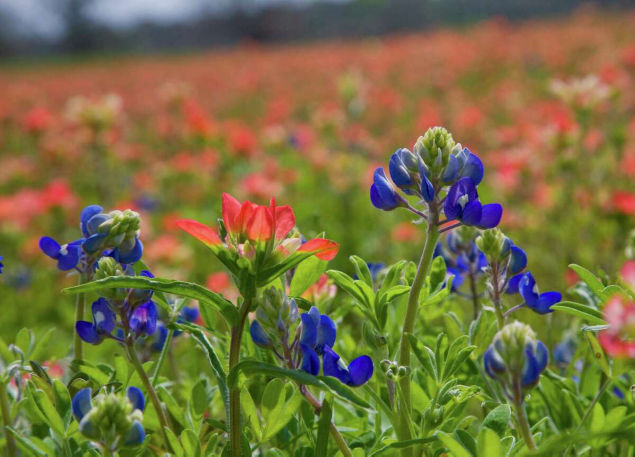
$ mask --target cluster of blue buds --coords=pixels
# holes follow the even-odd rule
[[[114,393],[100,393],[91,399],[91,388],[85,388],[77,392],[72,400],[72,410],[74,415],[79,423],[79,430],[85,437],[98,443],[111,453],[123,447],[131,447],[141,445],[145,438],[145,431],[142,424],[145,401],[143,393],[136,387],[128,387],[125,396]]]
[[[453,276],[452,287],[452,291],[457,291],[465,281],[470,274],[475,277],[481,276],[488,263],[485,255],[477,246],[474,240],[480,233],[473,227],[463,226],[452,232],[449,233],[444,243],[440,242],[435,246],[434,257],[440,256],[444,259],[446,266],[448,275]]]
[[[83,237],[62,245],[52,238],[45,236],[40,239],[39,246],[46,255],[57,261],[59,270],[65,271],[76,269],[81,273],[92,273],[96,260],[103,256],[113,257],[122,264],[131,264],[136,262],[142,257],[143,245],[139,239],[140,225],[140,219],[137,213],[130,210],[120,211],[116,210],[105,214],[102,207],[97,205],[89,205],[83,209],[80,218],[80,229]]]
[[[504,326],[496,335],[484,355],[484,366],[488,375],[500,383],[507,398],[517,404],[523,403],[525,392],[538,383],[540,375],[546,368],[548,361],[548,351],[544,343],[536,339],[535,332],[527,325],[516,321]]]
[[[478,197],[477,187],[483,179],[484,169],[481,160],[468,149],[455,142],[451,134],[443,127],[433,127],[417,140],[412,152],[405,148],[398,149],[392,156],[389,163],[390,181],[381,167],[375,170],[373,183],[370,189],[370,200],[376,208],[389,212],[399,207],[404,207],[421,217],[438,224],[441,209],[448,221],[459,221],[454,227],[460,225],[468,225],[483,228],[491,228],[497,226],[502,216],[502,206],[497,203],[482,205]],[[423,212],[410,204],[404,196],[415,196],[426,204]]]
[[[325,376],[331,376],[350,386],[359,386],[367,382],[373,374],[373,364],[371,358],[367,356],[358,357],[347,366],[332,348],[336,339],[336,326],[329,317],[320,313],[317,308],[312,307],[308,313],[299,314],[295,300],[289,298],[272,288],[265,291],[259,301],[255,319],[250,326],[250,332],[253,342],[259,346],[273,351],[275,355],[291,369],[300,368],[311,375],[318,375],[320,371],[320,355],[322,359],[322,371]]]
[[[153,290],[133,289],[111,289],[104,292],[104,296],[97,299],[92,305],[92,322],[82,321],[76,321],[76,330],[83,341],[92,344],[100,344],[104,339],[109,338],[122,342],[129,337],[135,339],[152,334],[156,331],[158,315],[156,306],[152,300]],[[129,264],[124,269],[113,257],[104,257],[99,260],[97,269],[95,273],[96,278],[125,275],[134,276],[134,271]],[[143,271],[138,275],[148,277],[154,277],[149,271]],[[119,327],[118,331],[114,333],[115,327]]]

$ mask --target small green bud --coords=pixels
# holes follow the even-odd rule
[[[510,254],[510,241],[499,228],[493,228],[495,229],[484,230],[479,237],[475,241],[477,246],[486,256],[491,263],[502,261]]]
[[[456,143],[450,133],[444,127],[432,127],[426,131],[424,135],[418,139],[414,147],[414,152],[419,155],[426,165],[434,175],[442,172],[449,160],[449,156],[455,148]]]
[[[102,279],[113,276],[121,276],[125,274],[121,266],[114,258],[110,257],[101,257],[98,262],[98,265],[94,277],[97,280]]]

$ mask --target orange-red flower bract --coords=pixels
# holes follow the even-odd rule
[[[339,246],[336,242],[322,238],[315,238],[303,243],[300,233],[294,230],[295,218],[292,208],[288,206],[276,206],[273,197],[268,206],[255,204],[249,201],[241,202],[225,192],[222,199],[222,216],[226,234],[222,240],[216,230],[195,220],[186,219],[177,221],[176,225],[208,246],[233,273],[245,268],[244,260],[238,263],[239,258],[247,259],[250,263],[249,271],[262,283],[274,275],[283,273],[311,255],[327,261],[333,259],[339,250]]]

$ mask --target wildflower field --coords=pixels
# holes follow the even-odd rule
[[[635,456],[635,35],[635,12],[606,14],[583,9],[570,17],[513,23],[498,19],[463,27],[357,41],[264,47],[253,44],[207,53],[0,66],[0,403],[2,415],[1,450],[7,456],[405,456]]]

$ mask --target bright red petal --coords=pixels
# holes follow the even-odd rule
[[[319,259],[328,261],[333,259],[336,255],[339,249],[339,244],[333,241],[325,239],[320,238],[316,238],[308,241],[299,248],[297,252],[311,252],[315,254]]]
[[[277,240],[281,240],[292,230],[295,225],[295,219],[293,211],[290,206],[281,206],[275,208],[275,221],[276,225],[275,234]]]
[[[239,201],[229,194],[223,192],[222,197],[222,215],[225,226],[227,232],[232,234],[236,233],[238,227],[236,225],[236,219],[241,209],[241,205]]]
[[[267,207],[263,206],[258,206],[249,219],[247,223],[247,235],[248,239],[256,241],[268,241],[273,235],[273,219]]]
[[[240,210],[234,222],[235,228],[235,233],[245,233],[247,225],[249,220],[258,206],[259,205],[246,201],[241,204]]]
[[[221,244],[221,240],[215,230],[208,226],[194,220],[186,219],[175,221],[176,226],[183,230],[208,246],[213,247]]]

